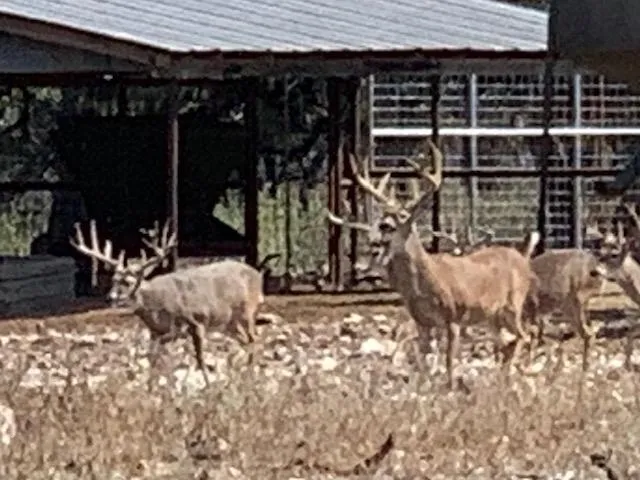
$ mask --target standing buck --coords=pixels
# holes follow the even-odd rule
[[[142,261],[137,264],[128,264],[122,251],[116,260],[112,255],[112,243],[107,239],[103,249],[100,248],[95,221],[91,220],[90,225],[91,246],[86,245],[80,226],[76,224],[76,236],[70,242],[78,251],[103,263],[113,271],[112,282],[109,298],[114,304],[132,304],[135,313],[150,330],[152,364],[156,364],[159,347],[186,334],[191,337],[198,366],[202,370],[206,385],[210,385],[203,356],[206,328],[215,328],[234,337],[242,344],[249,344],[255,340],[255,322],[258,309],[264,301],[263,290],[263,274],[245,263],[232,260],[226,260],[165,274],[146,280],[156,267],[165,261],[171,250],[178,246],[175,234],[169,235],[168,221],[161,234],[157,230],[143,231],[149,238],[143,238],[143,243],[156,254],[150,258],[141,250]]]
[[[383,208],[382,217],[372,225],[345,221],[328,212],[329,220],[336,224],[368,232],[371,255],[369,269],[387,277],[391,287],[400,293],[408,310],[417,325],[420,349],[426,354],[431,341],[431,327],[445,327],[447,332],[447,367],[449,388],[454,388],[453,359],[458,355],[460,327],[488,319],[496,332],[504,353],[504,360],[508,373],[523,343],[530,340],[521,323],[522,308],[533,277],[528,259],[515,249],[506,247],[487,247],[465,256],[431,255],[423,247],[415,221],[432,203],[432,195],[442,184],[443,154],[429,139],[426,143],[432,155],[434,172],[430,173],[411,158],[407,161],[428,184],[427,190],[403,206],[392,195],[386,196],[384,192],[390,178],[388,173],[376,187],[369,179],[358,174],[355,158],[351,157],[351,166],[355,178],[361,188],[372,196]]]

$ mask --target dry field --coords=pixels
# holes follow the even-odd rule
[[[233,343],[212,333],[207,348],[213,386],[204,390],[201,374],[195,370],[190,344],[180,341],[170,346],[160,370],[150,375],[145,355],[148,339],[136,320],[127,311],[98,309],[37,319],[15,319],[0,324],[1,403],[15,412],[16,431],[12,442],[0,443],[0,479],[260,479],[367,478],[390,479],[607,478],[605,471],[593,465],[589,455],[612,453],[610,478],[631,478],[640,462],[640,375],[623,369],[622,342],[614,337],[625,329],[621,318],[635,316],[631,303],[612,291],[593,304],[595,318],[607,322],[606,337],[598,339],[581,404],[577,397],[579,373],[578,342],[571,338],[564,343],[570,359],[560,372],[540,354],[542,373],[534,377],[515,376],[514,386],[506,389],[487,347],[486,335],[478,328],[464,342],[464,351],[456,372],[462,378],[457,392],[446,391],[443,361],[429,360],[432,372],[418,373],[411,342],[404,342],[412,327],[395,296],[388,294],[269,297],[266,310],[275,314],[271,322],[260,325],[261,343],[254,354],[255,366],[248,368]],[[235,356],[232,368],[225,365],[228,357]]]

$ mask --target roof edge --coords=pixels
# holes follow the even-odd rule
[[[162,68],[169,67],[171,63],[171,52],[131,41],[127,41],[85,30],[78,29],[55,23],[0,11],[0,31],[34,40],[78,49],[104,55],[111,56],[156,68]]]

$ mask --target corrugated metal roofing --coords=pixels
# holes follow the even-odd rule
[[[547,44],[548,13],[490,0],[191,0],[1,0],[0,12],[74,28],[177,52],[214,50],[231,51],[263,51],[288,52],[358,50],[406,50],[411,49],[446,50],[545,51]]]

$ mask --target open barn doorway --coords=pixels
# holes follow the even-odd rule
[[[164,115],[146,115],[133,117],[66,117],[59,120],[57,148],[60,158],[78,185],[86,206],[87,217],[96,219],[101,235],[112,240],[115,251],[124,249],[128,256],[137,256],[141,246],[139,228],[151,226],[156,219],[162,223],[167,216],[169,192],[169,169],[167,163],[167,121]],[[213,216],[214,208],[229,187],[239,187],[230,183],[244,168],[246,146],[244,126],[221,121],[209,116],[195,114],[179,116],[180,132],[179,141],[180,159],[178,176],[180,257],[245,256],[249,245],[242,233]]]

